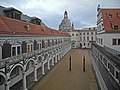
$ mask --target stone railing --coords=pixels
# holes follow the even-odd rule
[[[118,51],[114,49],[104,46],[104,49],[108,52],[119,58],[120,58],[120,51]]]

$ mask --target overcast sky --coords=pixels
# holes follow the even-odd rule
[[[93,26],[96,26],[96,8],[99,3],[101,6],[102,7],[119,7],[120,9],[120,0],[0,0],[0,5],[2,6],[9,7],[13,7],[23,12],[23,14],[25,14],[29,16],[35,16],[43,20],[44,23],[49,27],[53,28],[58,29],[58,27],[60,23],[63,18],[64,11],[67,10],[68,12],[69,17],[70,21],[74,23],[75,28],[81,28]]]

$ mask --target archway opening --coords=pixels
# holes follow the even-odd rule
[[[28,87],[29,86],[33,83],[34,79],[34,62],[35,61],[31,60],[27,63],[26,70],[26,79],[27,89]]]
[[[49,59],[47,52],[44,57],[44,63],[45,61],[44,65],[44,69],[46,73],[48,70],[48,62],[47,64],[48,60],[48,57]]]
[[[38,58],[38,62],[37,60],[38,64],[37,75],[38,79],[41,78],[42,74],[42,56],[39,56]]]
[[[22,89],[23,86],[22,81],[22,70],[23,70],[21,66],[17,65],[19,66],[15,66],[12,70],[10,74],[10,80],[12,84],[13,85],[9,88],[15,90],[18,89],[16,88]]]
[[[0,77],[0,90],[5,90],[5,79],[1,74]]]

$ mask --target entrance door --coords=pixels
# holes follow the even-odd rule
[[[82,48],[82,43],[80,43],[80,48]]]

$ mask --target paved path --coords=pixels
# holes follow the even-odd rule
[[[72,50],[57,64],[46,76],[34,86],[33,90],[98,90],[98,89],[95,78],[92,68],[90,58],[88,51],[89,50],[72,49],[74,50]],[[82,60],[83,60],[82,58],[85,54],[86,62],[86,70],[87,71],[83,72],[82,65],[83,64]],[[72,64],[72,69],[73,70],[69,71],[69,58],[71,54]]]

